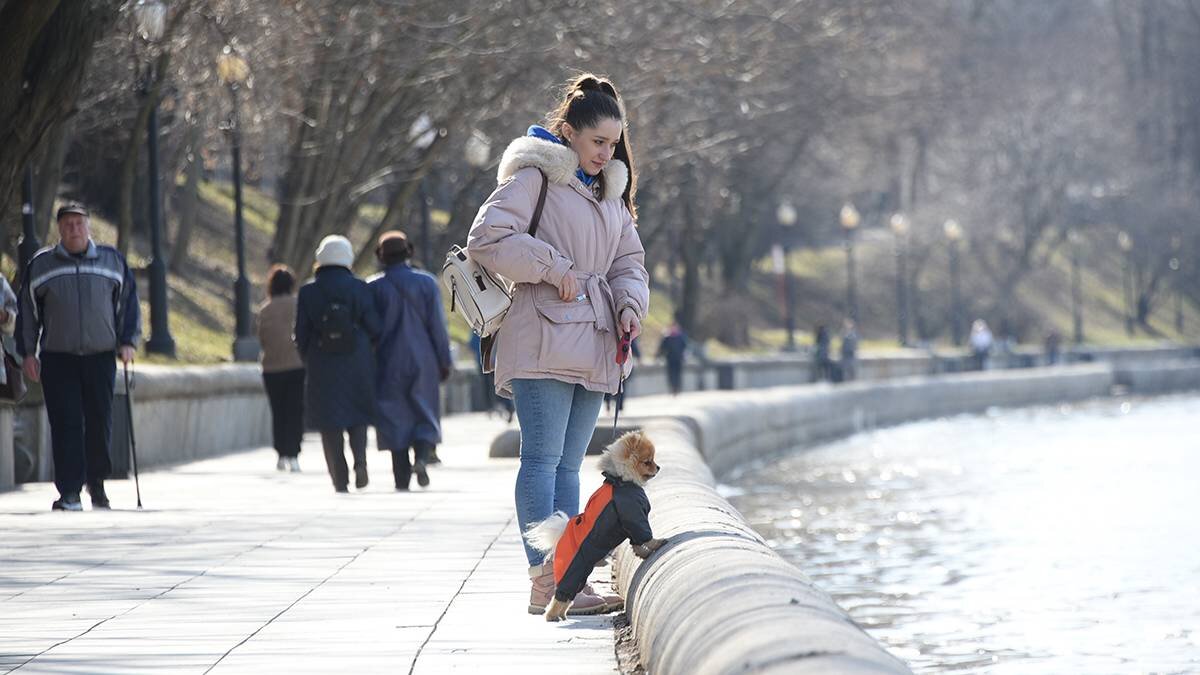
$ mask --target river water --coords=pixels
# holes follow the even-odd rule
[[[722,490],[776,550],[811,576],[863,627],[919,673],[1200,673],[1200,397],[1151,399],[1115,399],[1064,407],[1015,410],[915,423],[869,433],[751,467],[730,478]]]

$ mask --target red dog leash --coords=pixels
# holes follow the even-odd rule
[[[620,368],[618,389],[616,401],[616,407],[614,411],[614,420],[612,440],[617,439],[617,425],[621,407],[623,403],[623,398],[624,366],[630,355],[632,339],[630,332],[624,332],[619,339],[618,349],[615,357],[616,362]]]

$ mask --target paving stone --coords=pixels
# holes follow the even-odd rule
[[[368,458],[373,483],[364,491],[337,496],[328,481],[318,438],[310,436],[301,455],[302,474],[277,473],[273,450],[259,449],[144,473],[141,481],[144,510],[136,511],[133,481],[110,481],[107,485],[113,512],[51,513],[48,506],[56,496],[52,484],[26,484],[0,498],[0,673],[21,666],[20,673],[250,673],[407,672],[414,662],[416,673],[561,671],[575,673],[615,673],[611,617],[586,618],[555,625],[526,613],[529,580],[511,503],[517,461],[486,458],[490,441],[505,425],[480,414],[446,418],[442,465],[432,468],[432,489],[399,494],[391,489],[390,457],[373,451]],[[584,496],[600,483],[593,459],[584,467]]]

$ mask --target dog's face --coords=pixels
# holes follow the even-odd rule
[[[640,432],[629,432],[618,439],[615,449],[616,459],[624,465],[626,476],[638,483],[643,485],[657,474],[660,468],[655,459],[655,447],[648,437]]]

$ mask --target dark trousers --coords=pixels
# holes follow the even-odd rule
[[[304,387],[305,372],[302,368],[288,371],[262,374],[271,409],[274,446],[280,457],[296,457],[300,453],[304,430],[303,415]]]
[[[335,489],[342,490],[347,489],[349,480],[349,472],[344,452],[344,442],[343,433],[348,433],[356,473],[367,473],[366,460],[367,426],[363,425],[343,430],[324,430],[320,431],[327,466]]]
[[[92,483],[104,480],[111,472],[110,448],[112,420],[111,412],[116,370],[115,353],[109,352],[83,356],[61,353],[45,352],[40,355],[43,395],[50,426],[56,486],[61,495],[78,494],[86,481]]]
[[[412,472],[412,465],[410,461],[409,448],[392,451],[392,467],[396,489],[408,489],[410,484]],[[413,444],[412,451],[417,462],[428,463],[435,445],[423,441],[419,441]]]
[[[683,387],[683,360],[677,361],[668,358],[666,368],[669,390],[672,395],[678,395],[681,391]]]

